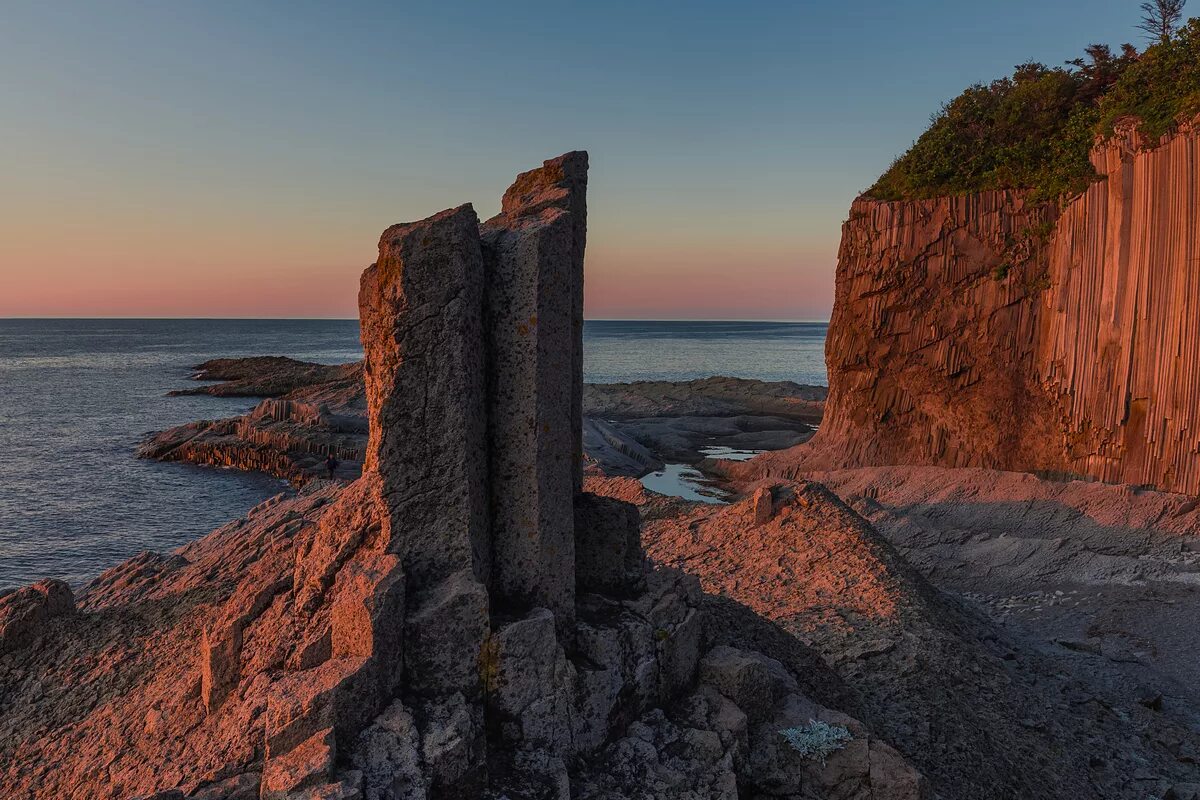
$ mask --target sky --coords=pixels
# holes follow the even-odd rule
[[[573,148],[591,153],[585,311],[589,318],[825,320],[830,314],[839,233],[851,201],[918,137],[938,107],[971,83],[996,78],[1023,61],[1064,62],[1092,42],[1137,41],[1138,0],[1010,0],[999,4],[945,0],[801,2],[609,1],[403,3],[215,0],[109,0],[92,2],[1,0],[0,25],[0,316],[242,317],[355,318],[358,274],[372,262],[382,229],[470,201],[486,219],[515,174]]]

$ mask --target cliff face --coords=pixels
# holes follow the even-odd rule
[[[1065,473],[1199,493],[1200,393],[1195,389],[1200,346],[1200,131],[1189,125],[1152,148],[1128,128],[1092,153],[1100,179],[1061,211],[1033,205],[1020,193],[999,192],[907,202],[856,201],[842,233],[835,306],[827,347],[831,392],[822,429],[801,457],[807,467],[911,463]],[[797,462],[796,455],[767,462],[768,471],[781,472]]]
[[[1151,150],[1129,132],[1093,154],[1097,170],[1106,177],[1064,211],[1049,251],[1054,283],[1045,300],[1039,332],[1039,378],[1055,398],[1063,418],[1066,457],[1072,470],[1105,480],[1144,484],[1191,493],[1200,492],[1196,455],[1200,452],[1200,390],[1197,384],[1200,351],[1200,131],[1193,126]]]

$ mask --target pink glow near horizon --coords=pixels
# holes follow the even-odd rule
[[[13,253],[0,248],[4,291],[0,293],[0,317],[235,317],[356,318],[358,278],[367,260],[356,263],[302,247],[280,248],[271,253],[252,241],[241,254],[236,246],[217,247],[207,256],[175,248],[161,250],[161,263],[148,265],[137,247],[106,247],[99,241],[95,251],[81,256],[51,245],[40,252]],[[586,313],[589,318],[664,319],[826,319],[832,302],[832,253],[794,253],[781,246],[743,252],[666,246],[624,245],[600,240],[590,244],[587,265]],[[208,258],[223,261],[222,267],[205,264]]]

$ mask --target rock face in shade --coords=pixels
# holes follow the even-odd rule
[[[481,229],[470,205],[387,230],[377,260],[363,275],[360,293],[369,438],[362,477],[347,486],[311,482],[294,501],[272,501],[168,558],[147,553],[105,574],[82,590],[77,614],[53,585],[0,598],[0,786],[14,796],[35,798],[191,797],[197,800],[402,800],[736,797],[741,788],[797,798],[803,789],[830,796],[926,797],[920,774],[884,745],[848,749],[824,772],[781,743],[777,730],[835,714],[802,694],[796,671],[756,653],[722,651],[696,676],[707,642],[698,583],[679,571],[648,568],[640,545],[638,511],[623,501],[581,493],[579,329],[586,155],[571,153],[521,177],[505,198],[504,213]],[[506,327],[515,319],[526,322],[525,334]]]
[[[0,596],[0,654],[23,647],[38,635],[41,629],[51,618],[74,613],[75,605],[70,587],[61,580],[47,579]]]
[[[587,214],[586,199],[588,156],[584,151],[574,151],[544,162],[542,167],[522,173],[503,195],[501,213],[487,223],[488,234],[498,227],[522,229],[542,221],[556,220],[562,227],[549,237],[537,237],[538,241],[550,243],[558,250],[558,257],[566,259],[561,271],[568,275],[571,318],[571,353],[575,371],[571,379],[571,405],[574,430],[578,432],[582,425],[583,380],[582,375],[583,349],[582,339],[584,300],[584,258],[586,243]],[[573,460],[577,490],[582,484],[582,444],[577,440]]]
[[[574,542],[573,498],[581,489],[582,308],[583,250],[586,222],[587,154],[576,151],[546,162],[541,168],[522,174],[504,196],[501,213],[483,224],[483,248],[487,287],[485,304],[493,522],[493,588],[500,599],[522,610],[538,606],[550,608],[565,631],[572,625],[575,601],[573,580]]]
[[[1200,397],[1196,377],[1200,360],[1200,130],[1190,124],[1155,144],[1140,139],[1129,125],[1092,153],[1100,179],[1061,212],[1033,206],[1020,194],[999,192],[908,202],[856,200],[843,230],[835,307],[826,349],[831,388],[821,429],[810,445],[763,460],[770,474],[794,473],[797,463],[812,467],[900,464],[984,467],[1078,475],[1190,493],[1200,492]]]

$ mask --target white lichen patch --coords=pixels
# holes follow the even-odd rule
[[[845,727],[810,719],[809,726],[784,729],[779,732],[787,741],[790,746],[804,757],[819,760],[823,766],[831,754],[844,748],[853,737],[849,730]]]

